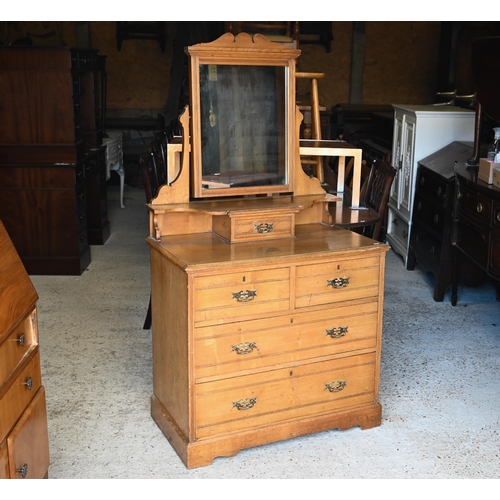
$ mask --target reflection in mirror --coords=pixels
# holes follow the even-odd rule
[[[261,66],[200,64],[200,95],[202,162],[202,189],[213,189],[262,186],[288,185],[287,172],[287,157],[286,138],[288,133],[286,111],[287,81],[288,68],[284,66]]]

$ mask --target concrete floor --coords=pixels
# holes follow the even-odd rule
[[[486,285],[476,289],[460,288],[458,307],[451,307],[449,291],[443,303],[435,303],[432,298],[433,277],[418,271],[406,271],[400,257],[391,250],[387,255],[380,401],[383,407],[382,426],[368,430],[329,431],[245,450],[230,458],[216,458],[211,466],[187,470],[150,416],[150,396],[152,391],[151,332],[142,329],[149,299],[149,248],[145,242],[148,224],[144,193],[141,189],[125,187],[125,209],[119,209],[117,186],[108,187],[111,236],[104,246],[92,246],[92,262],[81,277],[31,276],[39,295],[39,324],[43,383],[46,387],[51,461],[49,478],[133,478],[306,479],[500,478],[500,303],[496,302],[493,285]]]

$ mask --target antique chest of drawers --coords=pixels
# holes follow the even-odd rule
[[[385,257],[388,246],[348,231],[317,224],[295,226],[295,237],[229,244],[214,233],[166,236],[158,240],[148,238],[151,249],[153,340],[153,381],[152,416],[188,468],[210,464],[214,457],[232,455],[244,448],[334,428],[344,429],[356,426],[368,428],[381,424],[381,407],[378,402]]]
[[[443,301],[446,292],[452,282],[452,235],[455,192],[455,174],[454,167],[457,162],[464,162],[471,157],[473,150],[473,143],[455,141],[420,161],[418,165],[413,212],[413,222],[408,255],[408,269],[413,269],[416,265],[425,272],[431,272],[434,276],[434,301]]]
[[[45,390],[41,382],[41,377],[36,303],[38,296],[15,250],[2,222],[0,221],[0,306],[0,479],[13,478],[31,478],[40,479],[48,476],[49,454],[47,416],[45,400]]]

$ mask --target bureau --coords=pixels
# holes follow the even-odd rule
[[[431,272],[434,276],[434,292],[433,296],[435,301],[443,301],[447,289],[452,285],[452,234],[454,215],[455,183],[455,164],[465,162],[472,156],[473,144],[455,141],[436,152],[421,160],[418,164],[413,212],[413,219],[408,256],[408,269],[414,269],[416,263],[425,272]],[[466,278],[467,269],[463,269],[462,275]]]
[[[168,144],[167,181],[147,206],[149,214],[153,371],[152,417],[188,469],[209,465],[215,457],[233,455],[242,449],[330,429],[369,428],[380,425],[382,413],[379,397],[385,258],[388,246],[350,231],[333,228],[329,205],[342,199],[325,192],[318,178],[307,176],[301,167],[299,134],[302,116],[295,104],[294,70],[299,51],[271,42],[261,35],[226,34],[214,42],[188,47],[192,91],[191,112],[187,107],[179,118],[182,134],[179,144]],[[361,151],[346,143],[338,162],[345,165],[345,154],[361,159]],[[304,154],[324,153],[329,141],[318,141],[304,150]]]
[[[453,106],[411,105],[394,105],[394,124],[392,154],[392,163],[397,171],[392,187],[388,203],[388,221],[387,240],[395,251],[403,258],[405,267],[408,267],[408,258],[416,184],[417,168],[420,160],[444,147],[454,141],[473,141],[475,115],[473,111]]]
[[[0,221],[0,306],[0,479],[15,478],[32,478],[37,479],[48,477],[49,459],[48,429],[45,396],[45,390],[41,382],[40,357],[38,343],[38,328],[36,304],[38,296],[18,256],[2,222]]]

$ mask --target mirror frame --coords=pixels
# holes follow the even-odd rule
[[[213,42],[194,45],[186,48],[189,59],[190,85],[190,109],[191,161],[191,196],[195,198],[222,197],[278,193],[293,193],[294,169],[301,166],[296,164],[295,151],[297,140],[295,122],[296,116],[295,95],[296,91],[295,78],[296,61],[301,51],[284,45],[272,42],[262,35],[256,33],[253,37],[246,33],[240,33],[236,37],[231,33],[226,33]],[[285,80],[288,87],[285,97],[285,129],[287,133],[285,137],[285,153],[286,163],[284,172],[287,183],[278,185],[265,185],[242,187],[204,189],[202,179],[202,160],[200,86],[200,65],[225,65],[274,66],[285,67]]]

